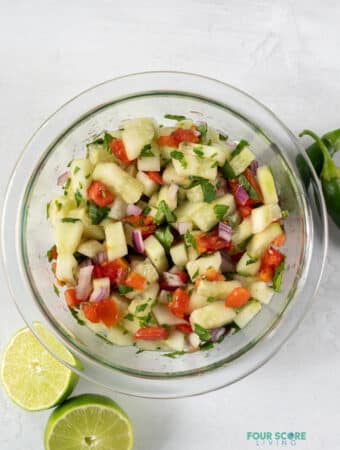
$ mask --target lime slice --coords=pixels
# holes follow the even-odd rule
[[[54,358],[37,339],[30,329],[26,327],[18,331],[14,336],[5,351],[1,365],[1,376],[2,382],[10,398],[18,405],[26,410],[35,411],[51,408],[64,400],[73,390],[78,380],[78,376]],[[41,324],[37,322],[34,325],[35,330],[51,351],[74,367],[80,369],[82,364]]]
[[[45,450],[131,450],[133,447],[133,428],[130,420],[124,411],[110,398],[93,394],[85,394],[70,399],[56,409],[51,415],[48,421],[45,431]]]

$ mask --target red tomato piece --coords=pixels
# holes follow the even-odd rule
[[[274,269],[280,265],[284,258],[284,256],[281,252],[277,250],[272,247],[269,247],[266,252],[263,256],[261,265],[266,266],[268,266]]]
[[[100,265],[98,264],[94,266],[93,274],[93,278],[101,278],[106,277],[110,278],[111,285],[123,284],[127,276],[129,269],[127,262],[123,258],[119,258],[113,261],[106,262]]]
[[[77,299],[76,295],[76,291],[74,288],[70,288],[64,291],[66,292],[64,293],[66,302],[67,304],[70,308],[74,308],[75,307],[81,303],[81,300]]]
[[[147,225],[145,226],[139,227],[139,229],[141,232],[143,239],[145,239],[151,235],[154,234],[157,228],[157,226],[155,225]]]
[[[131,161],[128,157],[126,151],[123,141],[120,139],[113,139],[110,144],[110,147],[112,151],[117,157],[119,159],[124,163],[127,164],[131,163]]]
[[[243,306],[250,299],[251,295],[249,291],[245,288],[241,287],[236,287],[229,293],[226,299],[225,304],[226,307],[232,307],[239,308]]]
[[[158,184],[161,185],[163,184],[163,179],[160,173],[156,171],[145,171],[146,175],[153,181]]]
[[[108,327],[111,327],[117,323],[120,319],[120,315],[118,307],[115,301],[110,299],[104,299],[97,302],[88,303],[81,305],[85,316],[90,322],[97,323],[101,321]]]
[[[178,324],[175,326],[176,330],[177,330],[185,334],[189,334],[193,331],[191,325],[188,323],[184,323],[182,324]]]
[[[284,231],[272,241],[272,244],[278,247],[280,247],[284,245],[286,239],[286,235]]]
[[[177,317],[182,318],[188,313],[188,309],[190,300],[189,296],[187,292],[180,288],[178,288],[173,292],[171,301],[168,305],[168,307],[172,314],[173,314]]]
[[[240,205],[238,208],[238,210],[242,218],[244,218],[250,216],[252,212],[252,208],[250,206],[244,205],[245,206]]]
[[[268,282],[272,281],[273,276],[274,274],[274,269],[268,266],[261,266],[258,276],[261,281]]]
[[[169,136],[160,136],[157,141],[157,144],[160,146],[164,146],[177,148],[178,144],[176,140],[172,135],[167,135]]]
[[[185,129],[179,128],[177,129],[171,133],[171,135],[175,140],[177,143],[177,145],[183,141],[191,143],[199,143],[199,138],[192,129]]]
[[[131,272],[126,279],[124,283],[127,286],[133,289],[140,290],[144,290],[146,285],[146,278],[138,273],[136,272]]]
[[[168,338],[169,337],[169,333],[167,329],[160,327],[143,327],[145,328],[141,328],[135,333],[134,338],[137,340],[164,340]]]
[[[87,190],[88,196],[96,205],[100,207],[104,207],[112,203],[114,199],[114,197],[105,184],[99,181],[93,181]]]
[[[228,242],[218,236],[218,229],[213,230],[213,231],[196,236],[196,240],[199,252],[202,253],[211,251],[215,251],[223,249],[229,252],[232,248],[232,241]]]
[[[136,216],[130,215],[132,216],[127,216],[122,220],[125,222],[126,222],[135,227],[141,227],[145,226],[150,225],[153,223],[153,217],[151,216],[140,215]]]
[[[259,198],[258,200],[250,199],[249,199],[247,204],[252,204],[263,203],[263,197],[261,189],[258,183],[256,178],[253,174],[250,168],[247,168],[244,172],[244,174],[250,184],[253,188],[257,194]]]
[[[213,268],[211,268],[206,271],[205,276],[208,281],[221,281],[225,280],[225,277],[215,269]]]

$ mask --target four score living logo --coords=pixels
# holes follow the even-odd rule
[[[293,447],[297,446],[300,441],[306,441],[307,437],[305,432],[258,432],[248,431],[246,434],[246,439],[249,441],[253,441],[257,447],[289,447]]]

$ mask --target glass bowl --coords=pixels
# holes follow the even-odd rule
[[[238,89],[213,79],[185,73],[171,72],[149,72],[120,77],[91,88],[68,102],[52,115],[36,132],[26,146],[10,178],[4,207],[2,225],[2,240],[4,263],[13,299],[27,324],[34,333],[33,321],[40,321],[84,363],[80,375],[119,392],[137,396],[162,398],[181,397],[207,392],[233,383],[260,367],[278,350],[295,329],[305,314],[317,289],[323,270],[327,245],[327,217],[319,183],[310,165],[312,182],[307,191],[300,179],[295,160],[301,149],[293,135],[269,109]],[[164,357],[160,352],[148,351],[136,355],[136,347],[120,347],[108,344],[74,319],[65,304],[62,295],[58,298],[53,289],[54,279],[45,253],[53,243],[51,228],[46,218],[46,204],[59,190],[56,185],[56,179],[64,170],[70,160],[84,155],[85,145],[104,129],[116,129],[123,119],[150,115],[165,124],[164,114],[180,114],[199,121],[203,120],[228,134],[232,140],[245,139],[250,142],[260,162],[270,164],[278,187],[281,207],[290,212],[285,224],[287,239],[284,249],[287,261],[281,290],[242,331],[227,338],[212,349],[184,355],[173,359]]]

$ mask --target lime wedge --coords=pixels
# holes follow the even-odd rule
[[[36,411],[50,408],[62,402],[73,390],[78,380],[78,376],[54,358],[37,339],[30,329],[26,327],[18,331],[14,336],[5,350],[1,365],[1,377],[2,383],[10,398],[19,406],[30,411]],[[81,364],[41,323],[35,322],[34,327],[37,333],[54,353],[74,367],[81,369]]]
[[[56,409],[51,415],[46,426],[45,433],[45,450],[131,450],[133,447],[133,428],[130,420],[124,411],[110,398],[93,394],[85,394],[70,399]]]

